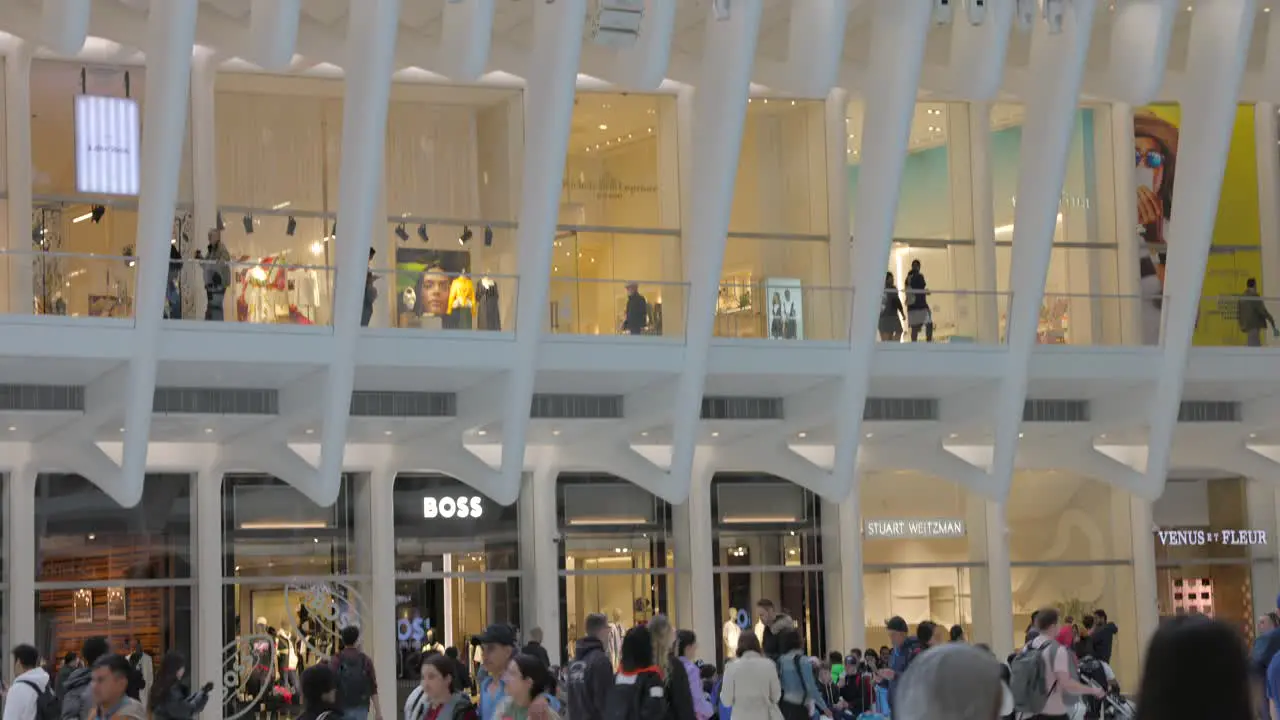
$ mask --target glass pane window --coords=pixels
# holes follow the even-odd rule
[[[517,507],[500,505],[457,480],[443,475],[401,475],[396,478],[394,512],[397,572],[402,575],[473,574],[519,570],[519,515]]]

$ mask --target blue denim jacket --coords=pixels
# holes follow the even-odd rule
[[[829,710],[822,696],[813,673],[813,666],[809,658],[805,657],[796,649],[781,656],[776,660],[779,670],[782,695],[781,699],[792,704],[803,704],[812,701],[819,710],[824,711]]]

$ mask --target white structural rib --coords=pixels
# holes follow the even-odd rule
[[[1143,106],[1156,97],[1165,73],[1174,20],[1182,9],[1180,0],[1132,0],[1116,5],[1112,16],[1109,61],[1111,72],[1105,74],[1107,95],[1121,100],[1132,106]]]
[[[869,63],[865,93],[860,178],[854,200],[854,251],[851,257],[850,275],[855,285],[850,327],[850,352],[836,406],[836,444],[831,480],[841,491],[825,494],[829,500],[840,501],[853,487],[875,343],[875,331],[888,263],[905,160],[930,20],[931,3],[875,0]]]
[[[677,0],[649,0],[646,5],[639,36],[635,44],[629,47],[610,50],[598,45],[594,45],[583,58],[589,57],[592,73],[609,82],[622,87],[643,90],[655,90],[662,84],[667,72],[675,26]]]
[[[307,478],[288,478],[315,503],[326,507],[335,501],[339,492],[354,380],[356,345],[359,338],[362,302],[371,236],[385,232],[379,198],[383,170],[386,127],[400,0],[350,0],[347,48],[348,63],[345,68],[343,121],[337,221],[341,230],[337,242],[337,274],[333,314],[335,345],[324,390],[322,444],[318,471]]]
[[[761,84],[802,97],[825,98],[837,80],[844,44],[846,27],[853,0],[790,0],[789,42],[787,59],[781,63],[764,60],[759,61],[756,76]]]
[[[1274,103],[1280,100],[1280,13],[1272,12],[1266,16],[1267,27],[1266,32],[1266,46],[1262,69],[1257,88],[1257,95]],[[1263,151],[1260,144],[1259,151]]]
[[[538,349],[546,313],[552,264],[553,239],[557,222],[586,13],[586,0],[559,0],[554,3],[539,3],[534,6],[534,47],[525,94],[525,149],[521,180],[520,217],[517,240],[520,274],[517,300],[515,354],[503,409],[501,479],[493,499],[502,504],[515,503],[519,493],[537,366]]]
[[[1026,397],[1031,354],[1036,344],[1040,311],[1053,245],[1060,200],[1086,57],[1089,48],[1095,0],[1076,0],[1068,5],[1061,34],[1051,34],[1045,22],[1036,21],[1031,42],[1030,72],[1037,81],[1029,87],[1025,105],[1027,114],[1022,133],[1010,284],[1013,293],[1009,305],[1007,370],[1000,383],[995,411],[994,447],[991,471],[1000,499],[1007,496],[1014,470],[1020,426]]]
[[[1246,62],[1255,16],[1253,0],[1217,0],[1198,5],[1192,19],[1186,69],[1187,82],[1182,99],[1177,173],[1169,229],[1163,335],[1164,352],[1159,356],[1157,384],[1150,406],[1147,469],[1148,499],[1157,498],[1164,488],[1183,389],[1187,360],[1197,319],[1200,295],[1211,246],[1226,159],[1236,118],[1238,93]]]
[[[188,107],[188,95],[198,0],[174,0],[151,5],[147,26],[145,104],[141,150],[141,181],[137,223],[134,350],[126,381],[125,432],[120,471],[111,477],[89,477],[123,507],[133,507],[142,497],[156,381],[158,340],[162,322],[170,242],[179,181]]]
[[[80,52],[87,38],[91,11],[91,0],[43,0],[41,16],[41,36],[44,43],[58,55],[73,56]]]
[[[692,104],[689,191],[683,194],[688,204],[683,244],[684,265],[690,289],[687,317],[685,363],[678,379],[672,413],[673,439],[670,471],[656,474],[656,487],[649,490],[676,504],[687,498],[701,418],[702,399],[715,320],[715,302],[719,287],[751,81],[762,10],[763,0],[745,0],[735,3],[727,20],[715,20],[709,3],[705,8],[706,30],[702,67]]]
[[[460,82],[474,82],[484,73],[489,59],[496,0],[463,0],[445,4],[442,17],[441,39],[435,54],[432,66],[424,68]]]
[[[1005,61],[1014,13],[1014,2],[987,2],[988,17],[981,25],[975,25],[957,18],[952,25],[950,62],[938,70],[938,81],[954,95],[979,101],[994,99],[1000,88],[1005,68]],[[983,127],[983,133],[990,129]]]
[[[290,67],[297,43],[301,5],[301,0],[253,0],[250,19],[250,48],[252,56],[247,59],[266,70],[281,71]]]
[[[7,185],[9,189],[6,225],[12,248],[29,247],[27,239],[32,231],[32,212],[31,89],[30,74],[34,43],[19,39],[11,44],[5,58],[4,78],[6,159]],[[34,284],[32,269],[29,261],[20,259],[8,261],[8,313],[27,314],[33,312]]]

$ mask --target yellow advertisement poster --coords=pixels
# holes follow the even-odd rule
[[[1250,279],[1256,279],[1258,293],[1263,293],[1261,271],[1259,200],[1257,178],[1254,107],[1241,105],[1238,109],[1226,165],[1213,236],[1213,246],[1205,274],[1193,344],[1206,346],[1241,345],[1260,342],[1267,333],[1240,302]],[[1179,105],[1156,105],[1135,111],[1135,135],[1136,193],[1140,258],[1141,291],[1144,297],[1177,294],[1178,288],[1165,288],[1165,264],[1177,163],[1180,117]],[[1159,334],[1159,309],[1157,303],[1144,304],[1144,340],[1153,345]]]

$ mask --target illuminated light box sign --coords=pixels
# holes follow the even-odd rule
[[[1211,545],[1234,546],[1263,546],[1268,544],[1267,532],[1262,530],[1235,529],[1213,530],[1196,529],[1184,530],[1161,530],[1157,528],[1156,534],[1161,546],[1207,546]]]
[[[134,99],[88,95],[77,95],[75,102],[76,184],[79,193],[137,196],[140,189],[140,117],[138,104]]]
[[[963,519],[907,519],[867,520],[864,524],[864,534],[867,539],[937,539],[960,538],[966,536],[966,527]]]
[[[438,498],[432,497],[424,497],[424,518],[431,519],[441,518],[446,519],[456,519],[480,518],[483,513],[483,500],[479,496]]]

